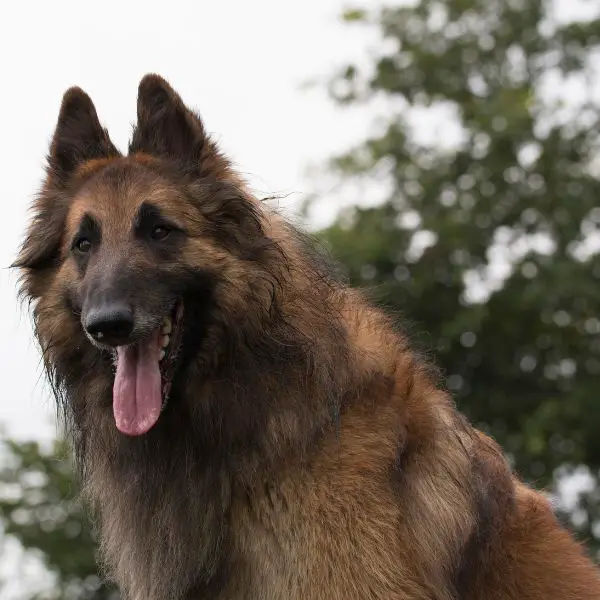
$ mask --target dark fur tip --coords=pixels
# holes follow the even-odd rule
[[[47,160],[49,180],[58,187],[64,186],[77,167],[88,160],[113,156],[118,156],[119,152],[110,140],[106,131],[102,128],[94,105],[88,94],[78,87],[71,87],[64,93],[56,126]]]
[[[95,107],[89,95],[79,87],[75,86],[68,89],[63,96],[59,114],[59,120],[71,117],[84,115],[97,121],[98,119]]]
[[[155,74],[147,74],[140,82],[138,90],[137,111],[138,121],[129,148],[130,153],[140,152],[173,159],[195,165],[199,163],[206,136],[203,125],[199,117],[188,109],[180,96],[163,77]]]
[[[138,89],[138,118],[147,113],[153,114],[163,108],[171,102],[178,104],[181,103],[177,94],[165,79],[156,74],[147,74],[141,79]]]

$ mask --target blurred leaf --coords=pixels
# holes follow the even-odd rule
[[[351,9],[344,12],[342,16],[343,20],[350,23],[353,22],[357,22],[364,21],[366,17],[366,11],[359,9]]]
[[[0,471],[0,521],[5,534],[16,538],[27,550],[35,550],[48,568],[58,579],[57,590],[43,596],[43,600],[117,600],[118,593],[101,584],[96,563],[96,545],[85,513],[77,497],[77,491],[67,445],[63,442],[56,442],[49,451],[43,450],[36,442],[18,443],[6,439],[0,447],[3,459]]]

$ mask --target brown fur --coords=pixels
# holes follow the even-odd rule
[[[590,600],[600,598],[600,576],[580,548],[557,523],[546,500],[514,478],[497,445],[471,427],[459,415],[425,363],[416,356],[385,315],[330,276],[321,259],[299,235],[249,193],[205,133],[202,123],[159,76],[146,76],[140,85],[137,124],[128,156],[121,156],[101,127],[90,99],[78,88],[66,93],[50,152],[47,179],[35,206],[31,225],[17,264],[23,270],[23,293],[33,301],[36,330],[48,371],[72,437],[87,497],[97,513],[105,569],[131,600],[253,599],[510,600]],[[153,315],[173,288],[186,299],[186,357],[175,377],[172,398],[156,426],[140,438],[118,433],[111,412],[113,371],[110,360],[86,339],[79,317],[86,298],[104,287],[124,290]],[[153,204],[185,233],[160,250],[151,250],[130,232],[143,201]],[[101,224],[102,244],[88,263],[74,256],[70,245],[83,218]]]

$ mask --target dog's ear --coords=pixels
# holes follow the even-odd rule
[[[78,87],[72,87],[64,93],[56,126],[49,150],[46,181],[33,207],[33,218],[30,224],[26,239],[22,246],[19,256],[12,266],[27,271],[32,276],[26,279],[26,284],[30,294],[35,294],[39,280],[34,277],[34,273],[49,270],[57,264],[64,224],[69,204],[68,194],[64,193],[68,182],[79,166],[90,160],[120,156],[119,152],[112,143],[105,129],[101,126],[94,106],[88,95]]]
[[[82,163],[94,159],[120,156],[118,151],[111,141],[106,130],[102,128],[97,115],[96,110],[90,98],[84,91],[77,87],[72,87],[64,94],[56,127],[51,144],[48,159],[48,177],[56,184],[64,184]]]
[[[164,79],[157,75],[149,74],[142,79],[139,85],[137,107],[138,122],[133,134],[129,149],[130,153],[140,152],[197,165],[202,161],[203,155],[210,145],[200,118],[186,107],[180,97]]]

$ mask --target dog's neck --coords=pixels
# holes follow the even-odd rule
[[[317,437],[335,425],[346,399],[341,392],[351,385],[348,366],[338,359],[337,365],[322,350],[326,345],[299,344],[289,339],[286,346],[240,348],[225,371],[205,380],[202,370],[189,369],[186,385],[174,385],[172,398],[157,425],[144,436],[136,438],[126,437],[116,430],[109,405],[110,386],[105,382],[103,407],[96,401],[101,383],[77,386],[75,405],[86,407],[75,411],[75,429],[85,494],[97,513],[104,557],[111,571],[140,597],[169,597],[167,591],[155,588],[168,578],[153,576],[153,572],[169,572],[171,584],[180,586],[182,593],[189,587],[209,584],[226,566],[223,560],[229,525],[228,515],[233,494],[252,494],[252,490],[266,482],[283,461],[301,461],[314,445]],[[336,344],[338,358],[345,333],[335,330],[329,344]],[[190,557],[187,548],[197,548],[197,553]]]
[[[349,293],[341,296],[335,311],[327,310],[324,314],[339,314],[341,319],[322,322],[320,327],[299,336],[298,327],[291,318],[269,324],[260,337],[244,332],[230,332],[229,339],[239,344],[227,353],[228,361],[208,378],[205,369],[191,364],[183,375],[157,425],[142,437],[126,437],[116,430],[110,406],[112,392],[110,374],[73,381],[68,393],[73,413],[76,448],[86,495],[97,513],[104,557],[110,569],[126,587],[136,591],[134,597],[179,597],[176,592],[211,584],[229,568],[226,563],[230,505],[235,494],[251,495],[268,483],[281,464],[300,464],[318,445],[319,437],[336,427],[341,413],[373,379],[390,376],[394,357],[390,350],[397,340],[373,338],[373,320],[383,318],[377,313],[357,314],[364,310]],[[166,580],[181,590],[159,590]],[[168,571],[169,577],[155,575]]]

